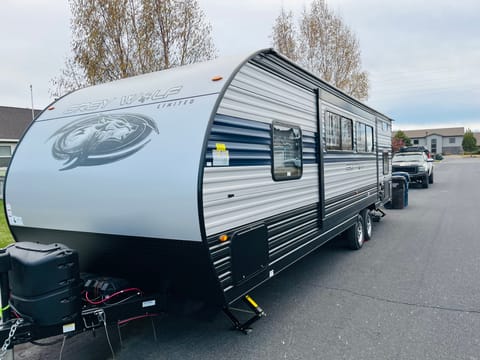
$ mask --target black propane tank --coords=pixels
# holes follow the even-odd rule
[[[10,298],[10,304],[18,315],[39,325],[46,326],[69,323],[74,321],[81,314],[81,292],[83,284],[80,278],[78,253],[62,244],[43,244],[28,242],[18,242],[10,246],[7,250],[11,258],[11,268],[9,272]]]

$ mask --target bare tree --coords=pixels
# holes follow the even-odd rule
[[[205,17],[196,0],[143,0],[144,10],[141,17],[144,28],[142,35],[146,44],[148,49],[152,52],[153,59],[159,59],[153,67],[157,70],[171,67],[210,59],[215,57],[215,48],[210,35],[212,30],[211,25],[205,22]]]
[[[71,26],[72,30],[72,57],[66,60],[65,67],[60,76],[52,80],[51,95],[57,96],[79,87],[95,84],[209,59],[216,57],[216,52],[211,35],[212,30],[196,0],[69,0],[72,14]]]
[[[273,32],[272,36],[274,45],[281,53],[289,58],[294,61],[297,61],[297,56],[298,52],[296,40],[296,31],[295,26],[293,20],[293,11],[286,12],[284,8],[282,7],[280,15],[276,19],[273,28]]]
[[[314,0],[309,9],[305,8],[300,16],[298,29],[293,25],[293,13],[287,13],[282,9],[273,26],[273,44],[275,48],[294,61],[298,62],[303,66],[323,79],[349,94],[359,99],[364,100],[368,98],[368,89],[369,85],[367,72],[361,70],[361,56],[359,43],[352,31],[346,26],[341,18],[328,8],[325,0]]]

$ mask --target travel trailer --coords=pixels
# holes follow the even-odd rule
[[[264,313],[249,295],[252,290],[342,232],[350,247],[358,250],[372,235],[372,212],[378,211],[391,197],[391,119],[349,96],[293,63],[273,50],[267,49],[242,58],[225,58],[134,77],[77,90],[55,101],[35,119],[17,146],[7,173],[5,187],[5,209],[16,243],[3,251],[9,263],[0,268],[9,276],[2,286],[10,291],[10,304],[17,317],[25,319],[17,331],[26,326],[49,329],[77,331],[102,324],[101,312],[114,308],[113,294],[133,289],[138,298],[120,304],[136,301],[132,311],[138,313],[152,313],[151,305],[159,312],[169,302],[162,295],[199,299],[223,309],[238,329],[244,330]],[[242,324],[231,310],[231,304],[243,298],[256,315]],[[26,279],[19,273],[52,279],[51,289],[45,289],[45,282]],[[5,339],[11,327],[7,321],[0,332]],[[97,301],[85,297],[86,293],[97,293]],[[46,331],[29,331],[38,338]],[[109,320],[121,320],[117,312]],[[65,313],[56,313],[63,305]]]

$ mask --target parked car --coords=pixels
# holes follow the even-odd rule
[[[397,172],[399,171],[408,173],[410,177],[410,182],[421,183],[424,188],[428,188],[433,182],[433,159],[429,158],[424,151],[419,151],[417,152],[400,152],[395,154],[392,160],[392,172]]]

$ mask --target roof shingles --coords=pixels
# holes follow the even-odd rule
[[[455,127],[453,128],[444,128],[430,129],[408,130],[401,130],[410,138],[424,138],[431,135],[439,135],[445,137],[464,136],[464,127]]]
[[[0,139],[7,139],[18,140],[22,135],[32,121],[32,109],[0,106]],[[39,114],[40,110],[34,110],[35,116]]]

